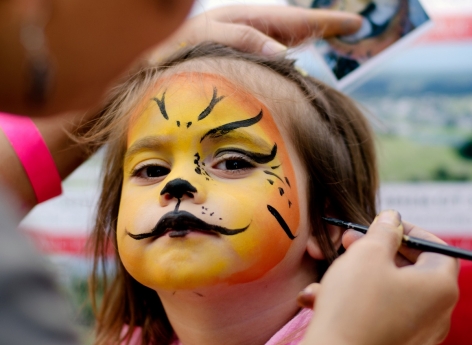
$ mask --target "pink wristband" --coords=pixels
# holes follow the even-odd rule
[[[24,169],[29,179],[36,196],[38,203],[45,201],[61,194],[62,192],[61,179],[51,154],[42,137],[39,131],[31,119],[27,117],[10,115],[0,112],[0,127],[3,131],[10,142]]]

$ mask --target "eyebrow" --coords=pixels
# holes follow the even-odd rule
[[[244,120],[236,121],[228,123],[212,129],[205,133],[202,137],[200,141],[201,143],[206,137],[215,138],[220,137],[226,135],[230,132],[239,128],[245,127],[249,127],[257,123],[262,119],[263,115],[262,109],[255,117]]]
[[[209,105],[202,111],[198,117],[198,121],[202,120],[208,116],[211,112],[217,103],[221,101],[221,100],[226,97],[224,96],[217,97],[217,89],[215,86],[213,89],[213,93],[212,98]]]
[[[164,138],[160,137],[151,136],[147,136],[137,141],[130,146],[127,150],[125,154],[124,161],[126,162],[133,156],[138,153],[143,151],[152,150],[157,148],[163,146],[166,141]]]

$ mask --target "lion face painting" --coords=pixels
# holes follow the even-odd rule
[[[165,62],[146,62],[113,89],[101,111],[103,120],[95,123],[85,138],[92,148],[107,143],[102,169],[103,178],[91,242],[94,252],[94,266],[90,282],[95,303],[100,303],[97,326],[97,344],[240,344],[263,344],[300,311],[295,298],[309,284],[321,281],[330,264],[339,256],[343,229],[324,223],[322,217],[335,217],[363,224],[371,223],[376,213],[376,194],[378,183],[373,136],[366,118],[348,97],[315,79],[300,73],[292,60],[282,56],[264,57],[209,42],[181,49]],[[289,339],[298,339],[303,333],[296,329]]]
[[[251,94],[236,87],[224,77],[212,74],[186,72],[173,75],[159,85],[147,99],[144,111],[132,120],[128,133],[126,154],[124,160],[123,183],[117,228],[118,251],[124,266],[137,281],[156,290],[189,289],[220,284],[230,285],[248,282],[258,279],[282,261],[297,238],[300,220],[299,196],[292,158],[284,139],[267,107]]]

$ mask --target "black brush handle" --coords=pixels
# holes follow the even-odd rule
[[[403,235],[402,244],[410,248],[417,249],[422,251],[431,252],[437,253],[449,256],[468,260],[472,260],[472,251],[467,250],[443,244],[437,243],[406,235]],[[365,226],[332,218],[322,217],[323,220],[330,224],[348,229],[352,229],[366,234],[369,226]]]
[[[472,260],[472,251],[467,250],[443,244],[433,242],[410,236],[404,235],[403,238],[403,243],[408,247],[424,251],[437,253],[442,254],[449,256],[468,260]]]

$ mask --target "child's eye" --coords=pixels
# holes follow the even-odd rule
[[[144,179],[153,179],[161,177],[166,175],[169,174],[170,170],[169,168],[162,166],[154,164],[147,164],[149,165],[139,166],[133,170],[132,175],[132,177],[136,177]]]
[[[255,167],[255,166],[248,158],[238,154],[237,155],[233,154],[224,154],[217,158],[217,162],[213,165],[214,169],[231,172],[232,173],[236,173],[246,171]]]
[[[253,165],[245,160],[241,159],[233,158],[234,159],[229,159],[222,162],[216,165],[216,168],[222,170],[238,170],[245,169],[253,167]]]

